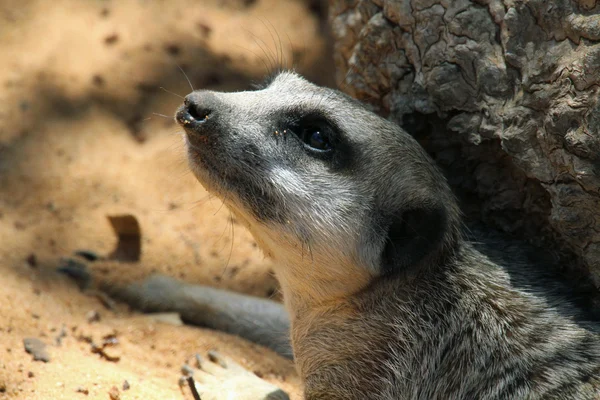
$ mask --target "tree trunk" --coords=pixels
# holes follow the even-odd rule
[[[600,77],[600,7],[595,0],[330,0],[329,16],[334,37],[338,84],[348,93],[371,105],[374,110],[397,122],[417,138],[444,169],[466,208],[467,215],[479,218],[499,228],[541,244],[556,243],[552,248],[567,250],[590,275],[596,286],[600,286],[600,108],[598,100]]]

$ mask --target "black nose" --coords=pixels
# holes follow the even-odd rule
[[[210,94],[195,92],[185,97],[183,104],[178,111],[176,115],[176,119],[179,124],[185,127],[195,128],[205,123],[210,118],[213,116],[213,107]]]

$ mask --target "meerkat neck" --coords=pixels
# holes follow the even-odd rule
[[[343,301],[367,286],[374,278],[372,271],[362,266],[350,256],[340,256],[333,251],[316,246],[310,247],[301,245],[289,244],[280,237],[275,238],[251,228],[260,248],[275,262],[275,274],[281,286],[286,306],[292,317],[306,310],[318,308],[336,302]]]
[[[281,285],[286,306],[293,317],[310,309],[315,309],[328,306],[348,299],[368,285],[373,278],[368,271],[351,263],[326,263],[312,260],[303,264],[289,263],[283,264],[276,268],[275,273]]]

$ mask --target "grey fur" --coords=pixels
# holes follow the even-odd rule
[[[265,346],[288,358],[292,358],[292,352],[287,337],[289,333],[289,320],[285,310],[281,304],[271,301],[213,288],[187,284],[165,276],[155,275],[140,283],[134,283],[124,288],[104,287],[111,295],[118,298],[143,311],[152,312],[177,311],[184,322],[236,334],[254,342]]]
[[[191,169],[208,189],[218,194],[251,231],[265,252],[279,264],[276,274],[280,281],[291,322],[291,337],[296,363],[305,385],[306,399],[592,399],[600,397],[600,341],[596,324],[586,322],[555,281],[545,275],[548,266],[537,267],[510,246],[504,256],[497,251],[484,255],[486,245],[465,238],[458,206],[443,176],[417,142],[399,127],[374,114],[340,92],[318,87],[291,73],[282,73],[262,90],[235,93],[193,92],[175,116],[186,130]],[[330,130],[334,150],[325,155],[310,150],[291,129],[316,123]],[[287,322],[277,312],[278,326],[257,327],[268,320],[255,311],[256,320],[238,319],[240,326],[220,325],[218,312],[200,321],[257,340],[247,331],[257,328],[261,333],[285,330]],[[211,307],[228,310],[223,317],[230,322],[231,309],[239,310],[255,306],[229,307],[237,302],[233,294],[204,297]],[[138,291],[134,298],[150,298],[149,292]],[[182,304],[170,304],[177,310]]]

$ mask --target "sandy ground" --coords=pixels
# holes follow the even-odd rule
[[[139,263],[99,263],[106,271],[124,281],[158,271],[191,282],[206,284],[264,297],[277,296],[277,284],[270,273],[271,263],[262,257],[251,237],[234,221],[218,199],[210,198],[187,170],[180,136],[172,120],[152,113],[171,115],[190,89],[177,64],[187,72],[194,87],[221,90],[246,89],[277,62],[295,62],[298,70],[320,84],[331,84],[332,68],[319,19],[303,1],[285,0],[228,1],[138,0],[52,1],[0,0],[0,297],[0,398],[37,399],[191,399],[189,390],[180,391],[177,383],[182,363],[196,353],[216,349],[298,397],[300,383],[291,363],[271,352],[236,337],[200,328],[167,324],[118,304],[111,309],[101,297],[80,291],[70,279],[55,272],[60,259],[78,249],[91,249],[107,255],[118,241],[106,216],[132,214],[138,219],[142,232],[142,254]],[[38,338],[47,344],[50,362],[35,361],[24,349],[24,338]],[[106,349],[113,361],[92,352],[91,342],[100,343],[105,338],[116,338],[117,344]]]

